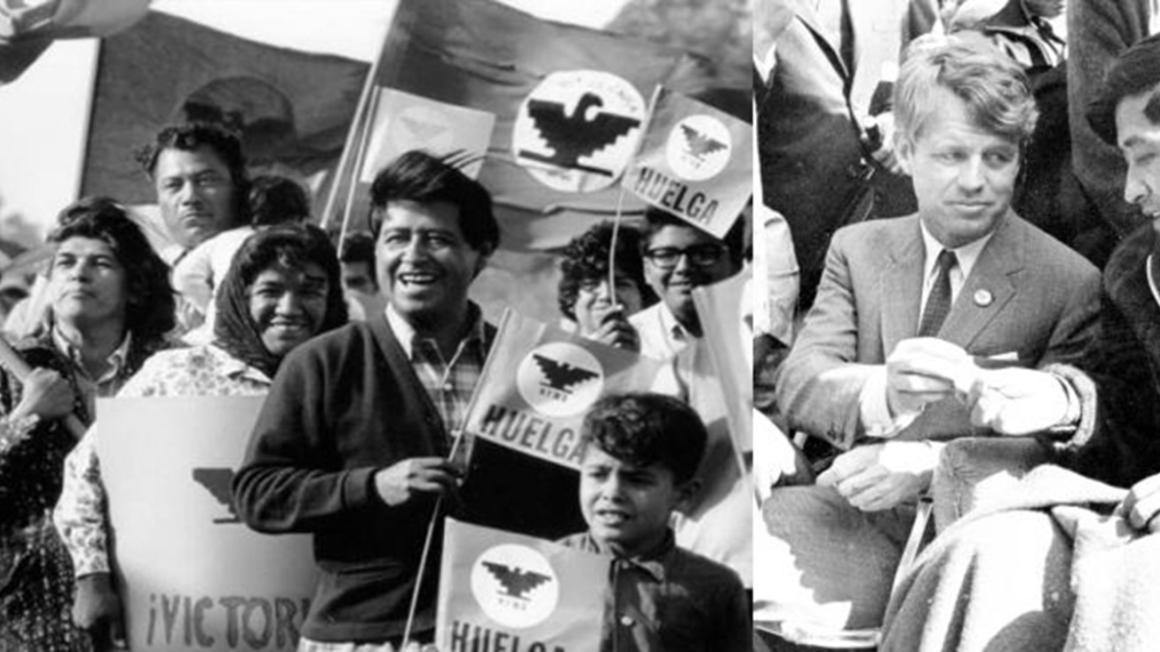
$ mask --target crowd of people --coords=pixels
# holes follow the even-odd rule
[[[394,650],[436,639],[439,557],[443,516],[551,540],[610,559],[600,638],[606,650],[1145,650],[1155,646],[1160,590],[1154,574],[1160,511],[1160,257],[1160,8],[1151,0],[883,0],[763,0],[754,11],[756,137],[760,171],[755,214],[761,296],[741,324],[752,338],[755,433],[775,441],[773,461],[744,449],[707,328],[726,316],[700,314],[694,291],[738,277],[751,263],[746,214],[721,238],[659,208],[592,226],[559,251],[558,329],[574,337],[660,362],[654,383],[603,397],[585,412],[579,472],[478,437],[460,448],[471,402],[498,335],[471,293],[502,242],[490,190],[446,157],[410,150],[379,169],[369,188],[367,221],[331,234],[319,227],[309,193],[292,178],[250,175],[240,138],[224,125],[197,121],[165,126],[135,156],[154,189],[166,245],[148,237],[141,216],[111,197],[87,196],[62,208],[46,239],[51,256],[35,282],[14,284],[0,349],[0,608],[0,650],[100,650],[126,645],[126,603],[115,538],[100,440],[118,436],[97,411],[97,398],[251,396],[263,402],[232,482],[232,507],[247,527],[263,534],[308,533],[318,580],[300,631],[299,651]]]
[[[796,304],[771,315],[795,315],[764,335],[754,392],[784,455],[764,500],[755,544],[761,570],[754,578],[755,647],[772,650],[1145,650],[1155,647],[1157,490],[1157,319],[1160,309],[1154,259],[1160,178],[1160,20],[1155,3],[1017,0],[883,3],[873,14],[851,2],[772,0],[760,9],[755,47],[761,180],[770,247],[795,261],[800,273]],[[892,38],[885,48],[866,45],[885,30]]]
[[[110,197],[85,197],[62,210],[48,239],[52,254],[43,277],[6,337],[33,371],[7,370],[0,383],[0,650],[80,650],[122,648],[129,641],[115,539],[99,441],[118,434],[98,425],[97,397],[263,396],[261,411],[233,481],[233,508],[248,527],[263,533],[309,532],[319,579],[301,629],[300,650],[393,650],[434,639],[438,562],[419,566],[432,513],[553,540],[612,558],[601,639],[618,650],[749,649],[749,524],[728,516],[749,485],[721,413],[692,291],[739,273],[745,263],[744,218],[721,240],[671,215],[650,208],[644,219],[601,223],[577,236],[560,254],[559,327],[589,341],[656,358],[665,370],[654,384],[611,396],[593,406],[581,433],[587,446],[580,473],[477,438],[468,457],[452,454],[497,331],[468,293],[501,241],[490,192],[447,159],[416,149],[381,168],[371,185],[368,230],[330,235],[316,225],[307,193],[289,177],[250,177],[238,137],[222,124],[192,122],[164,127],[136,156],[153,186],[170,245],[151,244],[135,214]],[[438,528],[428,557],[439,560]]]

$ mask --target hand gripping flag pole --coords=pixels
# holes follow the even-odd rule
[[[33,370],[22,357],[2,338],[0,338],[0,365],[9,370],[22,384]],[[86,428],[75,415],[70,413],[63,420],[64,427],[78,440],[84,435]]]
[[[443,495],[440,495],[434,506],[425,537],[417,572],[415,585],[411,597],[405,624],[402,646],[404,650],[410,642],[412,628],[425,569],[427,565],[436,525],[440,516],[443,502]],[[448,455],[448,460],[454,460],[457,454],[459,446],[463,438],[463,432],[461,428],[454,438],[452,447]]]

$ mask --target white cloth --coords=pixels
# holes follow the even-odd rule
[[[885,365],[880,365],[875,373],[868,378],[860,394],[861,421],[869,436],[884,436],[888,433],[895,433],[905,426],[916,414],[891,416],[887,400],[887,375]],[[966,245],[949,250],[955,254],[958,264],[950,269],[951,300],[953,305],[983,250],[992,237],[992,232]],[[937,278],[937,257],[944,248],[920,221],[920,227],[925,252],[924,265],[923,294],[918,315],[920,320]]]

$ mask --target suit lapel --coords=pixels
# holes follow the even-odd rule
[[[917,217],[908,219],[896,230],[889,263],[881,275],[879,291],[882,310],[882,336],[885,355],[889,355],[899,341],[915,336],[917,331],[922,288],[923,266],[925,255]]]
[[[824,29],[812,3],[807,0],[798,0],[795,4],[797,16],[809,30],[822,49],[825,56],[843,79],[849,79],[851,74],[842,61],[838,44],[832,40],[833,35]]]
[[[975,339],[1018,293],[1016,274],[1024,267],[1023,232],[1014,222],[1014,214],[1010,212],[1002,219],[994,235],[984,248],[951,309],[939,333],[939,337],[968,349]]]

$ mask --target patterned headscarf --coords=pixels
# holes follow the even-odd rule
[[[261,333],[249,312],[249,289],[261,272],[276,266],[302,270],[307,263],[317,263],[326,274],[328,283],[327,309],[317,334],[337,328],[348,321],[346,304],[342,293],[340,268],[335,250],[324,232],[316,226],[305,224],[277,226],[261,229],[247,239],[235,255],[215,300],[217,315],[214,330],[214,343],[234,356],[273,378],[282,359],[268,351],[262,340]]]

